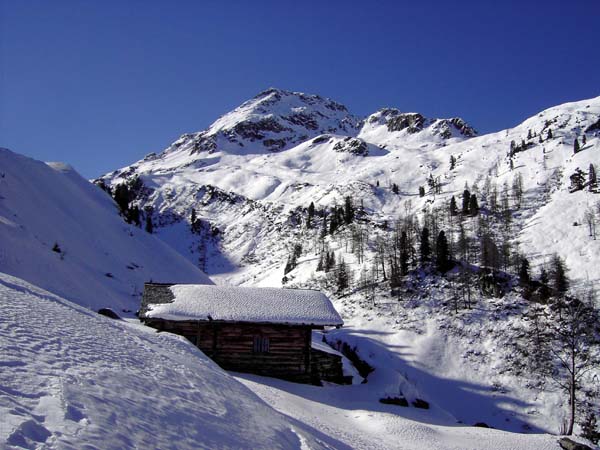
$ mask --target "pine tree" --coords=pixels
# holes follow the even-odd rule
[[[541,302],[547,301],[550,296],[550,290],[548,285],[549,281],[549,277],[545,267],[541,267],[540,271],[539,280],[541,284],[539,292]]]
[[[574,152],[575,154],[579,152],[580,148],[580,145],[578,140],[577,137],[574,141]]]
[[[582,144],[585,145],[586,145],[587,141],[586,135],[584,134],[583,133],[582,140]]]
[[[450,213],[452,216],[456,216],[458,213],[457,207],[456,200],[454,196],[452,196],[450,202]]]
[[[588,183],[589,190],[593,192],[597,189],[597,178],[595,169],[594,165],[590,162],[588,177],[589,185]]]
[[[349,287],[350,277],[347,265],[341,257],[336,265],[336,281],[338,292],[343,294],[348,287]]]
[[[419,195],[420,197],[424,197],[425,195],[425,188],[423,186],[419,186]]]
[[[555,253],[552,257],[551,262],[551,274],[553,287],[558,295],[565,295],[569,288],[569,281],[566,275],[566,266],[563,260],[559,255]]]
[[[471,196],[471,195],[468,189],[463,190],[462,207],[462,214],[464,215],[468,215],[469,211],[469,204]]]
[[[429,230],[427,227],[423,227],[421,234],[420,251],[421,261],[422,265],[429,261],[431,253],[429,238]]]
[[[446,272],[449,268],[450,257],[448,243],[446,236],[443,230],[439,232],[436,242],[436,263],[437,269],[441,272]]]
[[[333,251],[330,252],[327,252],[325,260],[325,266],[324,268],[325,272],[328,272],[335,267],[335,255]]]
[[[453,170],[455,168],[456,164],[456,159],[452,154],[450,157],[450,170]]]
[[[550,129],[548,129],[547,135],[547,139],[552,139],[553,137],[552,130]]]
[[[321,239],[324,239],[327,234],[328,228],[327,218],[324,212],[323,217],[322,226],[320,236]]]
[[[393,183],[392,186],[392,192],[395,194],[399,194],[399,188],[397,184],[395,183]]]
[[[571,193],[583,189],[585,184],[585,175],[583,171],[579,168],[576,168],[574,173],[569,177],[571,182],[570,189]]]
[[[409,247],[408,236],[406,231],[402,231],[400,238],[400,271],[403,276],[408,274],[409,266],[410,249]]]
[[[519,278],[522,285],[527,285],[530,283],[529,262],[526,257],[522,257],[521,259],[521,263],[519,271]]]
[[[332,212],[329,225],[329,234],[332,235],[334,234],[338,227],[338,219],[337,208],[334,207],[334,209]]]
[[[479,212],[479,208],[477,199],[475,194],[470,195],[469,204],[469,211],[472,216],[476,216]]]
[[[346,224],[350,224],[354,220],[355,214],[355,210],[350,196],[346,196],[345,198],[344,215],[344,221]]]
[[[586,416],[584,420],[581,424],[581,436],[589,440],[594,444],[598,444],[600,440],[600,431],[597,427],[597,419],[595,413],[591,410]]]
[[[317,266],[316,271],[323,271],[324,269],[324,256],[323,252],[321,252],[319,258],[319,260]]]
[[[315,207],[313,202],[311,202],[307,210],[307,214],[306,227],[309,228],[309,229],[313,227],[313,220],[315,213]]]

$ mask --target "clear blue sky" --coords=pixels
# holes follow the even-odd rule
[[[0,145],[41,160],[69,162],[86,177],[94,177],[136,161],[151,151],[161,151],[182,133],[203,130],[218,117],[268,87],[316,93],[342,102],[356,115],[366,115],[386,105],[435,117],[461,116],[482,133],[513,126],[547,106],[600,95],[600,0],[522,1],[283,1],[129,1],[0,0]]]

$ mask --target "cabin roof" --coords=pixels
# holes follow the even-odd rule
[[[263,288],[180,284],[169,285],[146,283],[140,314],[141,318],[149,318],[180,321],[194,320],[203,321],[270,323],[323,326],[338,326],[344,323],[329,299],[321,291],[298,289]]]

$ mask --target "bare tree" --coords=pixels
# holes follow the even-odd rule
[[[536,307],[536,321],[530,321],[530,327],[535,326],[536,330],[531,330],[536,339],[533,357],[535,362],[535,368],[565,391],[568,397],[568,422],[565,428],[565,433],[571,436],[576,419],[579,395],[583,392],[583,388],[590,370],[600,364],[600,357],[597,351],[597,347],[600,342],[597,330],[597,324],[600,317],[593,305],[575,298],[559,297],[556,301],[545,307]]]
[[[589,233],[590,237],[592,237],[595,241],[596,239],[595,222],[595,215],[592,209],[588,208],[585,212],[584,214],[584,218],[588,225]]]

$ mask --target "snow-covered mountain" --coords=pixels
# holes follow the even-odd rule
[[[81,177],[69,166],[57,163],[46,164],[14,153],[5,149],[0,150],[0,271],[26,280],[88,308],[112,307],[118,310],[137,310],[144,282],[149,280],[212,283],[199,269],[159,239],[134,226],[127,225],[119,215],[117,206],[104,192]]]
[[[532,372],[526,357],[531,306],[548,309],[543,303],[528,300],[513,267],[525,257],[530,261],[531,275],[537,282],[552,253],[565,259],[574,296],[600,282],[598,241],[594,238],[600,200],[593,169],[600,163],[600,97],[549,108],[512,129],[481,136],[461,118],[434,119],[386,107],[361,120],[333,100],[270,88],[214,122],[207,130],[184,135],[167,149],[96,180],[105,193],[62,164],[45,164],[0,149],[0,269],[86,307],[136,310],[143,280],[210,283],[200,268],[221,284],[320,288],[330,295],[347,326],[324,334],[327,343],[375,368],[365,385],[312,387],[248,376],[237,377],[285,417],[274,413],[180,339],[155,337],[131,324],[110,322],[14,277],[0,275],[0,297],[6,320],[0,323],[0,339],[6,342],[8,375],[0,380],[0,403],[11,425],[0,429],[0,438],[10,446],[77,446],[82,440],[117,447],[148,444],[147,431],[157,424],[174,425],[159,438],[186,447],[198,446],[198,435],[181,433],[174,421],[209,430],[205,447],[363,448],[557,449],[556,438],[542,434],[531,436],[471,427],[476,424],[513,432],[559,432],[567,417],[564,392]],[[421,258],[424,228],[431,230],[431,246],[444,230],[457,263],[448,271],[437,271],[434,263]],[[578,425],[590,411],[600,415],[595,399],[598,367],[581,380]],[[115,423],[140,431],[126,436],[118,427],[111,441],[99,442]],[[152,385],[153,409],[135,388],[145,381]],[[209,409],[190,416],[186,398],[190,395]],[[230,388],[243,402],[233,407],[227,394],[215,394]],[[135,409],[135,420],[115,419],[123,409]],[[114,405],[109,409],[95,397],[97,387]],[[226,437],[222,418],[240,427]],[[407,407],[379,403],[385,399],[405,400]],[[406,256],[406,270],[395,266],[400,253]],[[26,378],[19,390],[11,384],[16,375]],[[39,375],[51,377],[64,376],[60,386]],[[255,417],[268,417],[268,426],[261,428]],[[450,209],[453,196],[459,211]]]
[[[494,426],[512,431],[543,430],[557,433],[565,417],[560,391],[517,364],[515,344],[523,343],[528,303],[524,302],[514,274],[502,299],[477,287],[472,299],[477,309],[451,307],[457,294],[452,282],[436,276],[424,277],[415,246],[409,262],[410,275],[403,280],[398,299],[390,295],[390,275],[396,221],[418,240],[423,225],[435,232],[445,229],[454,255],[476,271],[482,266],[484,234],[493,242],[494,270],[508,272],[525,255],[536,280],[554,253],[565,260],[574,295],[600,282],[600,252],[592,231],[600,217],[598,189],[590,182],[594,168],[600,165],[600,97],[566,104],[547,109],[511,129],[480,136],[463,119],[429,119],[420,114],[385,108],[359,121],[343,107],[326,108],[327,99],[271,89],[221,118],[205,131],[184,136],[160,154],[154,154],[97,180],[114,190],[125,183],[135,192],[132,204],[151,212],[156,234],[205,271],[218,283],[261,286],[298,286],[325,289],[331,296],[350,328],[336,333],[340,340],[353,346],[381,370],[387,370],[388,358],[397,359],[392,383],[369,393],[373,397],[389,395],[398,389],[420,393],[455,420],[469,423],[478,417]],[[469,410],[455,400],[462,395],[458,384],[425,383],[411,377],[427,366],[429,380],[478,380],[481,409]],[[330,274],[317,270],[327,250],[346,263],[352,275],[349,290],[339,292]],[[452,196],[459,209],[466,188],[482,209],[478,216],[449,213]],[[332,232],[331,221],[337,221],[348,196],[355,207],[356,221]],[[277,132],[298,107],[305,115],[321,119],[316,127],[285,125],[286,130]],[[280,149],[264,144],[278,134],[284,137]],[[463,257],[458,256],[462,233],[467,235]],[[499,395],[513,406],[498,410]],[[443,385],[454,391],[442,398],[438,387]],[[210,146],[193,144],[213,135]],[[233,132],[237,130],[258,130],[256,135]]]
[[[317,208],[343,204],[345,196],[351,196],[356,204],[361,204],[370,223],[392,223],[400,214],[447,205],[451,196],[460,197],[466,184],[473,187],[483,202],[487,201],[491,183],[501,192],[505,184],[510,189],[517,174],[521,174],[524,197],[531,199],[526,210],[521,211],[517,237],[526,252],[543,262],[546,255],[556,251],[565,258],[575,276],[597,278],[587,267],[594,267],[599,262],[592,251],[583,259],[579,255],[588,245],[585,227],[573,228],[573,222],[582,223],[585,209],[595,205],[595,195],[585,190],[569,194],[570,176],[578,169],[587,172],[590,163],[598,164],[600,98],[561,105],[542,112],[512,129],[480,136],[462,119],[428,119],[417,113],[402,113],[394,109],[382,109],[359,122],[337,103],[321,97],[270,89],[219,119],[205,131],[183,136],[159,155],[152,154],[138,162],[102,177],[102,181],[113,187],[138,178],[143,184],[134,203],[153,209],[156,233],[190,259],[216,275],[227,270],[227,278],[236,284],[257,280],[244,269],[249,267],[266,277],[284,266],[290,239],[302,231],[297,222],[312,201]],[[565,229],[576,234],[581,245],[578,252],[565,251],[558,236],[542,245],[538,237],[554,236]],[[274,152],[263,140],[274,139],[272,132],[260,125],[272,121],[285,125],[285,145]],[[189,232],[192,209],[211,231],[210,235]],[[313,118],[317,126],[299,125],[285,122],[296,113]],[[249,125],[266,139],[233,132],[240,123],[243,130]],[[578,155],[573,155],[573,140],[586,134],[587,141]],[[193,144],[207,136],[215,137],[210,148]],[[435,181],[439,188],[433,194],[427,182]],[[418,196],[420,186],[427,188],[427,196]],[[509,158],[512,140],[515,148]],[[450,157],[456,161],[450,170]],[[549,213],[554,220],[543,220]],[[550,212],[555,207],[561,213]]]

